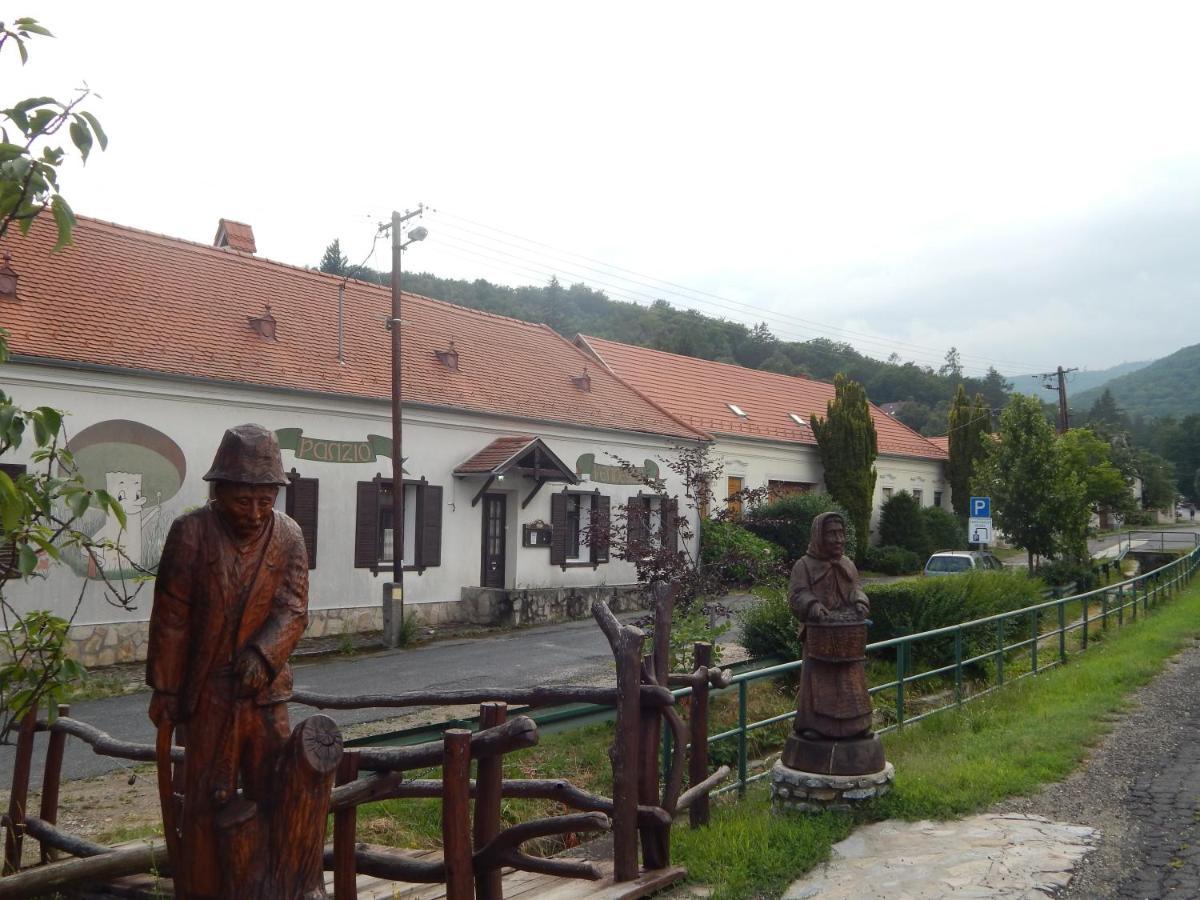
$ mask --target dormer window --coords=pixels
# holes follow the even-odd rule
[[[742,419],[748,419],[748,414],[737,405],[732,403],[726,403],[727,407],[738,417]]]
[[[270,308],[270,304],[265,304],[265,310],[262,316],[256,317],[248,317],[248,321],[251,328],[258,334],[265,339],[273,341],[277,341],[277,320],[271,315]]]
[[[590,392],[591,388],[591,379],[586,367],[582,374],[577,376],[571,376],[571,380],[577,389],[584,392]]]
[[[453,372],[459,371],[459,355],[455,347],[454,341],[450,341],[448,349],[434,351],[437,358],[445,368]]]
[[[795,413],[789,413],[789,418],[797,425],[801,427],[807,427],[809,423],[799,415]]]
[[[0,267],[0,299],[17,300],[17,291],[18,275],[11,267],[11,253],[5,249],[3,263]]]

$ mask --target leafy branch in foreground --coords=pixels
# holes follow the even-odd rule
[[[52,139],[65,127],[72,144],[85,164],[95,145],[106,150],[108,139],[97,117],[79,106],[93,93],[85,84],[66,101],[47,96],[26,98],[0,110],[0,238],[14,223],[22,233],[27,233],[34,219],[48,208],[55,221],[58,234],[56,250],[70,243],[75,219],[74,213],[59,189],[59,171],[67,156],[66,147]],[[53,37],[50,31],[33,19],[25,17],[8,24],[0,22],[0,55],[9,44],[16,47],[23,66],[28,60],[27,42],[36,36]]]

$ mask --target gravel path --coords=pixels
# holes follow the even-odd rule
[[[1113,729],[1090,755],[1083,767],[1063,782],[1047,787],[1034,796],[1002,802],[995,811],[1041,814],[1053,820],[1096,827],[1101,833],[1098,849],[1086,858],[1063,896],[1070,899],[1117,898],[1121,900],[1200,896],[1200,646],[1199,642],[1175,657],[1157,679],[1134,694],[1130,711],[1116,720]]]

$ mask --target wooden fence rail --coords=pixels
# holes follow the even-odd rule
[[[340,697],[297,691],[292,701],[321,709],[480,703],[479,730],[448,729],[441,739],[406,747],[349,749],[340,760],[332,789],[333,837],[324,854],[324,868],[332,871],[336,898],[352,897],[358,874],[413,883],[445,883],[449,900],[502,898],[501,868],[577,879],[599,879],[602,873],[592,862],[532,856],[520,848],[529,840],[573,833],[613,831],[613,882],[632,881],[640,876],[639,843],[646,869],[662,870],[670,866],[670,827],[676,812],[690,808],[693,827],[707,821],[707,794],[729,775],[728,767],[707,773],[707,687],[727,685],[730,673],[709,667],[711,648],[697,644],[694,673],[669,673],[669,634],[674,591],[661,585],[656,590],[653,650],[643,658],[646,635],[637,627],[621,624],[604,603],[594,604],[592,614],[610,644],[616,664],[616,687],[551,687],[515,690],[425,691]],[[71,718],[64,705],[52,721],[26,716],[19,731],[8,813],[5,817],[5,877],[0,879],[0,898],[60,889],[137,872],[169,869],[161,841],[134,848],[107,848],[57,828],[58,796],[66,738],[73,735],[98,754],[134,761],[154,761],[155,746],[119,740],[92,725]],[[532,707],[577,702],[609,705],[617,711],[610,757],[613,777],[612,798],[595,795],[560,779],[504,779],[503,756],[538,744],[537,724],[525,715],[508,716],[509,703]],[[356,807],[383,799],[436,798],[442,802],[443,859],[416,858],[400,849],[358,843]],[[501,803],[512,798],[553,800],[574,811],[502,827]],[[26,809],[35,734],[49,733],[39,816],[29,816]],[[670,686],[693,686],[689,725],[676,710]],[[40,841],[40,863],[21,872],[23,836]],[[664,725],[671,739],[670,763],[660,779],[657,746]],[[404,772],[441,766],[441,779],[405,779]],[[185,761],[185,747],[174,746],[170,755],[175,764]],[[54,855],[66,853],[73,858],[54,862]],[[685,769],[691,783],[683,791]]]

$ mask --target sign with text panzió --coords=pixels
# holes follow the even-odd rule
[[[369,433],[364,441],[345,441],[306,436],[300,428],[284,428],[275,431],[281,449],[292,450],[297,459],[336,463],[362,463],[373,462],[380,456],[392,457],[392,440],[388,437]]]
[[[642,477],[652,479],[659,477],[658,465],[652,460],[646,459],[641,467],[633,467],[628,471],[618,465],[604,465],[595,462],[595,454],[587,453],[579,456],[576,465],[576,474],[586,475],[594,482],[618,485],[634,485],[643,483]]]

